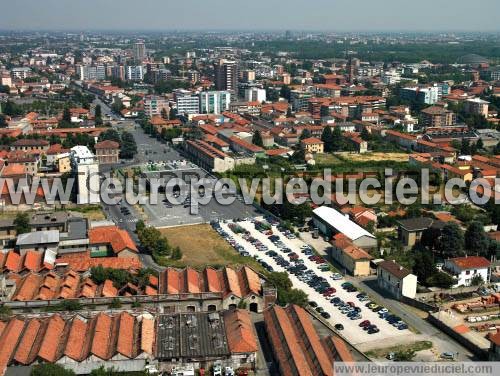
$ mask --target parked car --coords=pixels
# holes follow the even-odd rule
[[[343,325],[339,323],[340,324],[335,324],[335,329],[339,330],[339,331],[344,329],[344,326]]]

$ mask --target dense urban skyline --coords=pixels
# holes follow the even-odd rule
[[[106,0],[77,0],[70,3],[59,0],[47,0],[42,2],[33,0],[21,0],[2,5],[0,16],[1,29],[24,30],[46,30],[50,29],[67,30],[170,30],[178,29],[187,30],[199,29],[222,30],[316,30],[361,31],[477,31],[488,32],[500,30],[497,17],[500,11],[500,2],[493,0],[481,0],[481,9],[489,11],[478,12],[478,3],[462,0],[442,0],[437,3],[431,0],[422,0],[418,2],[406,2],[403,7],[401,1],[387,0],[382,3],[363,0],[353,3],[346,0],[335,1],[323,0],[314,0],[306,2],[295,0],[283,2],[257,0],[250,2],[238,0],[231,1],[215,0],[211,2],[201,2],[197,0],[187,0],[180,2],[167,2],[159,0],[150,0],[140,3],[141,11],[137,10],[138,3],[128,0],[118,2]]]

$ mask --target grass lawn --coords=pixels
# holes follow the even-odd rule
[[[333,164],[333,165],[342,163],[342,161],[333,154],[327,153],[323,154],[316,154],[314,157],[316,163],[321,165],[328,164],[328,165]]]
[[[430,341],[417,341],[406,345],[400,345],[372,350],[366,352],[366,355],[371,358],[383,358],[387,356],[391,352],[405,351],[412,350],[416,352],[433,348],[433,343]]]
[[[199,269],[209,266],[219,267],[226,265],[247,265],[260,272],[264,271],[260,264],[250,257],[244,257],[240,255],[208,224],[183,226],[159,229],[164,236],[168,239],[170,245],[179,247],[183,253],[183,259],[176,261],[166,260],[165,264],[178,267],[190,266]]]

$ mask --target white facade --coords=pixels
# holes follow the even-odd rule
[[[14,78],[20,79],[24,79],[28,77],[31,73],[31,68],[27,67],[15,67],[17,68],[12,68],[11,73]]]
[[[78,204],[94,204],[100,202],[100,183],[98,162],[94,154],[85,146],[76,146],[71,149],[71,154],[72,164],[74,171],[77,175],[78,187],[78,195],[77,200]]]
[[[473,266],[471,263],[471,266],[467,266],[459,265],[459,261],[458,263],[457,260],[461,260],[469,258],[474,258],[474,256],[468,257],[463,257],[456,259],[449,259],[445,261],[443,269],[454,276],[458,280],[454,287],[463,286],[470,286],[472,280],[475,276],[479,275],[486,284],[489,280],[489,266]]]
[[[193,94],[189,92],[184,93],[176,92],[176,101],[177,111],[179,115],[186,114],[196,114],[200,113],[200,101],[198,95]]]
[[[417,276],[408,271],[394,262],[386,261],[382,263],[392,263],[398,267],[393,273],[390,269],[379,266],[377,269],[377,282],[380,287],[388,291],[395,297],[399,299],[403,296],[415,299],[417,288]]]
[[[85,65],[81,65],[77,67],[78,73],[80,80],[84,81],[88,81],[103,80],[106,78],[106,71],[105,66],[101,65],[95,66]]]
[[[245,101],[249,102],[253,102],[257,101],[261,103],[266,101],[266,91],[265,89],[255,88],[250,88],[245,90]]]
[[[206,91],[199,94],[200,108],[201,113],[215,114],[219,114],[225,111],[229,110],[231,100],[231,96],[230,92],[226,91]]]
[[[143,71],[143,67],[139,65],[140,66],[127,66],[126,73],[126,79],[132,81],[142,81],[144,77]]]

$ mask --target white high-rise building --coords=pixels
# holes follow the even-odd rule
[[[261,103],[266,101],[266,91],[265,89],[257,88],[249,88],[245,90],[245,101],[249,102],[253,102],[257,101]]]
[[[106,69],[104,65],[91,66],[89,65],[79,65],[77,68],[78,73],[81,81],[89,81],[104,80],[106,77]]]
[[[177,113],[181,115],[186,114],[190,115],[195,114],[200,114],[200,101],[199,96],[189,91],[181,90],[175,91]]]
[[[77,176],[78,187],[77,204],[95,204],[100,202],[100,185],[99,168],[97,159],[87,146],[83,146],[79,145],[71,148],[71,159],[73,171]]]
[[[130,81],[142,81],[144,77],[143,68],[143,67],[139,65],[140,66],[127,66],[126,73],[126,79]]]
[[[219,114],[225,111],[229,110],[231,99],[231,93],[228,91],[206,91],[200,93],[200,109],[201,113],[215,114]]]

